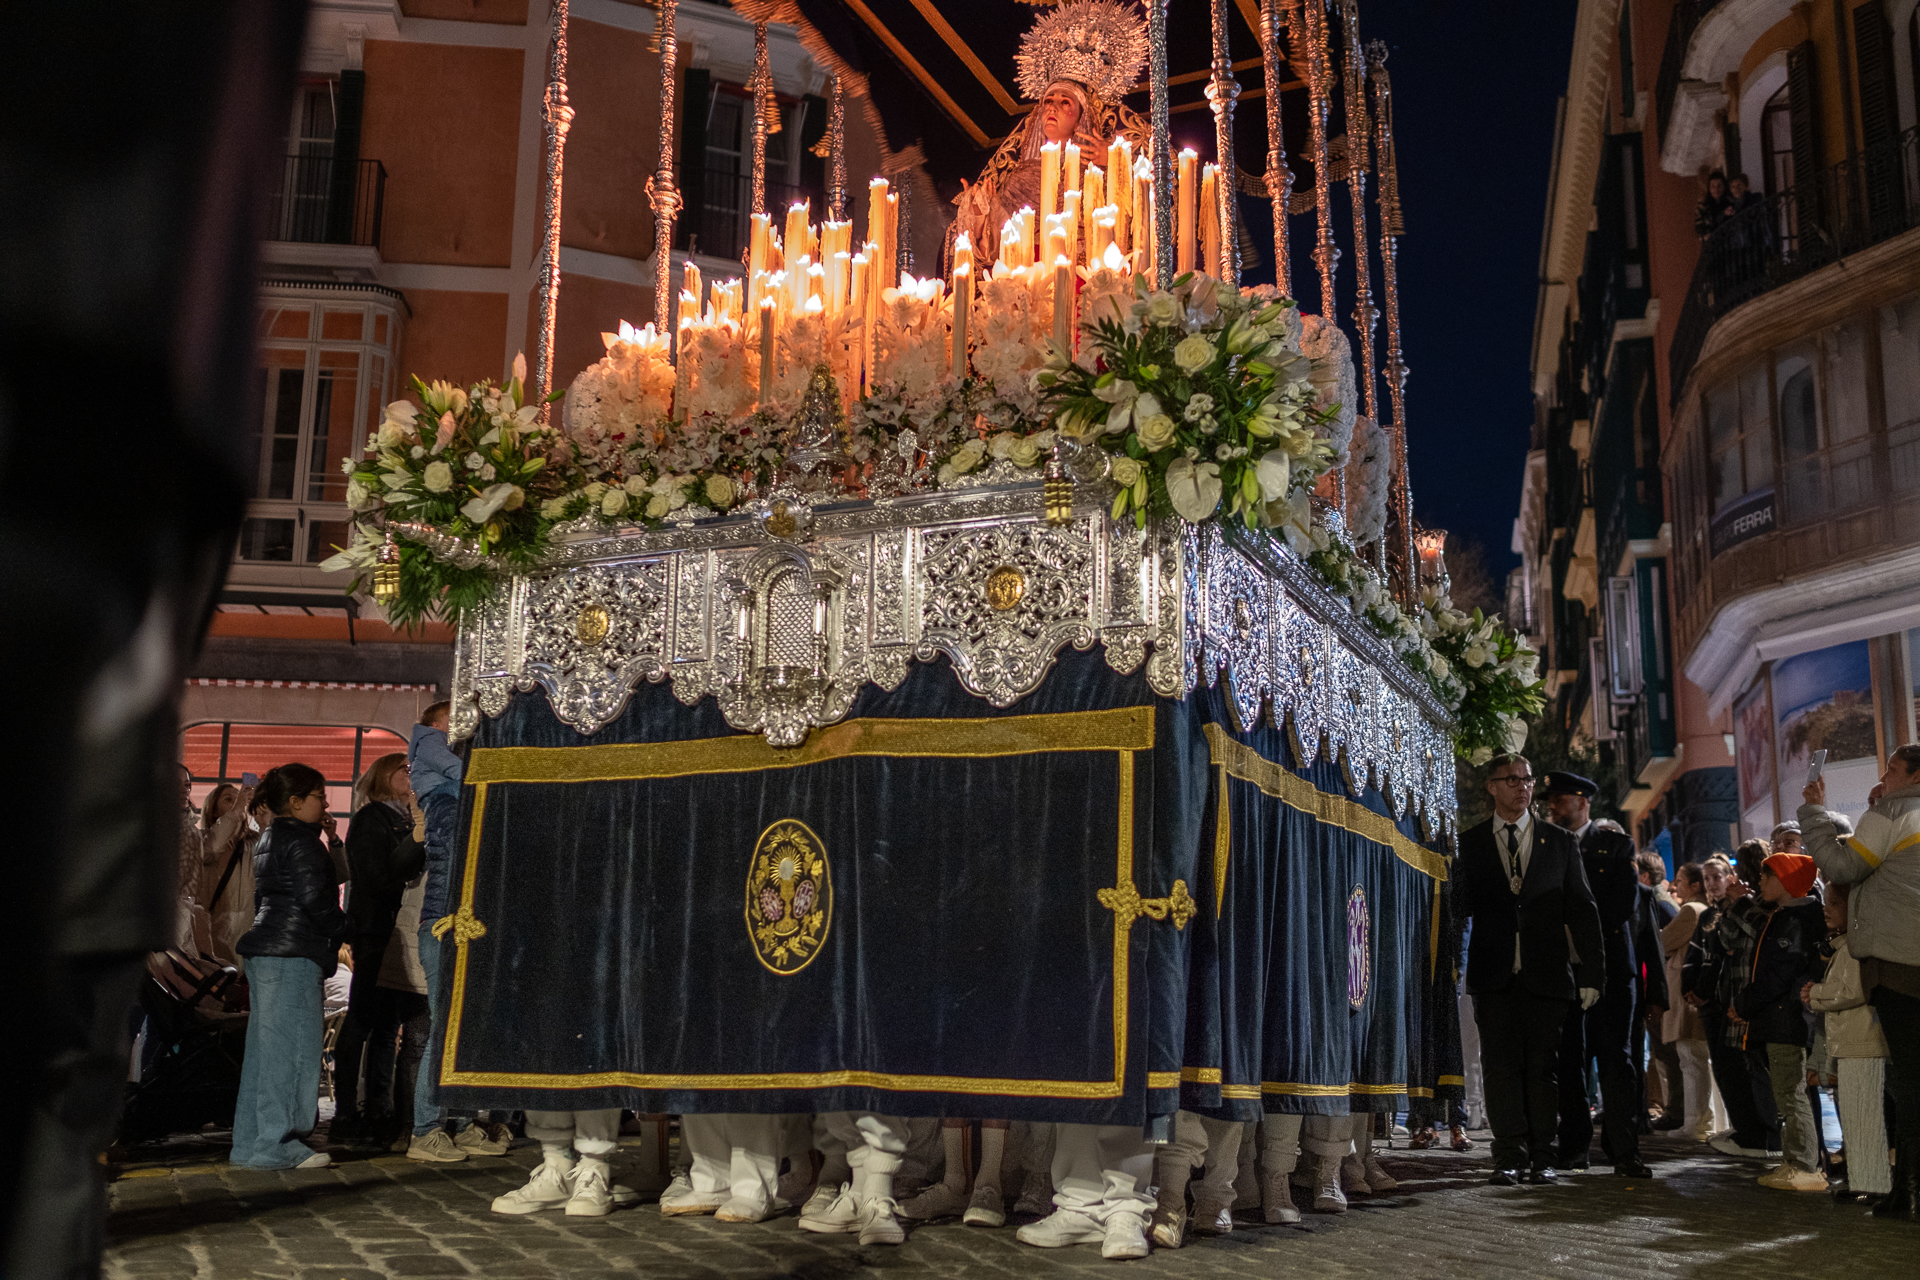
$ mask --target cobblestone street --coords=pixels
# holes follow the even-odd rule
[[[1404,1183],[1396,1195],[1360,1201],[1345,1216],[1310,1215],[1298,1228],[1242,1224],[1233,1233],[1131,1263],[1105,1262],[1094,1245],[1047,1252],[1017,1244],[1013,1229],[979,1230],[952,1223],[915,1228],[904,1247],[861,1249],[854,1238],[803,1234],[791,1214],[756,1226],[721,1225],[709,1218],[664,1219],[650,1203],[597,1220],[570,1219],[557,1212],[514,1218],[490,1213],[490,1198],[521,1183],[539,1154],[536,1145],[452,1166],[424,1166],[393,1154],[308,1172],[257,1172],[224,1164],[224,1148],[205,1145],[164,1163],[129,1163],[113,1183],[106,1276],[113,1278],[352,1280],[421,1276],[532,1278],[641,1277],[662,1280],[841,1280],[846,1277],[1067,1276],[1126,1269],[1133,1276],[1462,1277],[1494,1276],[1855,1278],[1914,1274],[1920,1235],[1819,1195],[1766,1191],[1752,1183],[1763,1165],[1715,1156],[1697,1145],[1651,1140],[1645,1152],[1657,1175],[1650,1183],[1599,1172],[1571,1175],[1554,1188],[1488,1189],[1483,1135],[1475,1153],[1388,1151],[1384,1162]]]

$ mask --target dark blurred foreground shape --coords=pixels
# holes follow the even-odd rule
[[[0,966],[13,996],[0,1049],[0,1223],[6,1227],[0,1274],[12,1280],[97,1274],[104,1201],[97,1158],[111,1139],[127,1072],[127,1021],[143,954],[170,938],[180,803],[174,717],[183,671],[203,631],[242,513],[237,434],[250,347],[256,207],[288,111],[306,6],[301,0],[168,0],[148,5],[69,0],[8,6],[15,58],[0,88],[0,326],[0,616],[16,789],[10,808],[6,927],[0,930]]]

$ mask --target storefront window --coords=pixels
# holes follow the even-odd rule
[[[192,796],[197,808],[220,783],[240,783],[248,772],[260,777],[277,765],[299,762],[319,770],[327,780],[328,806],[343,828],[351,815],[353,783],[381,755],[406,751],[406,741],[387,729],[361,726],[201,723],[182,730],[182,760],[193,777]]]

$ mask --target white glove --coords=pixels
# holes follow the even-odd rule
[[[1601,993],[1597,988],[1579,988],[1580,1007],[1584,1011],[1591,1009],[1599,1000]]]

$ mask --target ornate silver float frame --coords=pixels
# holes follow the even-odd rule
[[[1219,683],[1240,729],[1266,722],[1284,728],[1299,764],[1323,756],[1340,764],[1348,788],[1379,787],[1397,815],[1416,814],[1434,835],[1451,828],[1455,811],[1449,717],[1427,687],[1283,542],[1260,533],[1168,520],[1143,529],[1110,519],[1092,489],[1067,525],[1047,525],[1039,482],[1012,480],[1002,463],[969,488],[811,507],[797,496],[777,519],[764,500],[752,512],[652,529],[588,527],[557,531],[546,569],[516,578],[458,630],[452,734],[471,736],[483,715],[499,716],[515,693],[543,687],[558,718],[585,736],[617,718],[640,681],[667,682],[685,705],[713,695],[729,725],[787,747],[846,716],[862,686],[898,687],[914,662],[946,657],[963,687],[996,707],[1009,707],[1039,687],[1064,646],[1101,647],[1108,665],[1124,674],[1142,668],[1153,692],[1171,699]]]

